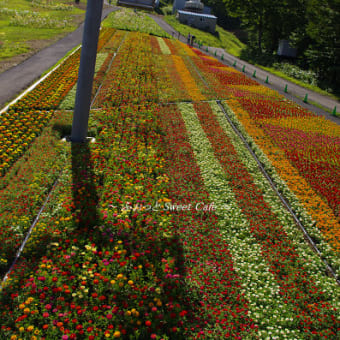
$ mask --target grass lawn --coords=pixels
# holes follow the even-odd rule
[[[176,20],[175,16],[171,15],[172,16],[164,16],[164,20],[180,33],[186,37],[189,33],[196,36],[196,40],[201,42],[207,46],[211,46],[223,48],[225,51],[237,57],[239,57],[242,50],[245,46],[234,34],[227,31],[216,25],[216,30],[217,34],[215,35],[211,33],[199,30],[186,25],[180,23]]]
[[[152,19],[146,15],[144,11],[138,10],[134,11],[134,10],[122,7],[122,9],[118,11],[110,13],[110,14],[104,21],[102,27],[109,27],[124,30],[133,31],[137,31],[153,35],[164,37],[171,37]]]
[[[0,71],[3,71],[10,58],[14,58],[20,62],[22,58],[26,57],[60,38],[75,29],[84,19],[86,4],[86,0],[82,0],[79,5],[75,5],[74,0],[37,0],[33,1],[29,0],[0,0]]]

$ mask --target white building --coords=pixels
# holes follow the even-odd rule
[[[181,10],[177,10],[177,17],[180,22],[186,25],[213,33],[215,33],[217,18],[216,16],[208,14],[199,13],[191,12]]]

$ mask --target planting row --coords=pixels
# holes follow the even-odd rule
[[[179,109],[166,107],[160,111],[155,105],[145,104],[93,112],[99,132],[95,144],[73,146],[63,174],[22,258],[2,294],[3,321],[2,333],[9,338],[53,337],[76,338],[120,337],[125,338],[213,338],[225,336],[232,338],[276,337],[283,338],[335,338],[338,325],[335,307],[339,304],[333,293],[339,289],[334,282],[319,272],[321,265],[292,226],[283,210],[273,199],[251,161],[245,161],[236,139],[226,126],[217,107],[206,104],[180,105]],[[256,199],[247,194],[249,187]],[[166,133],[162,139],[160,131]]]
[[[28,148],[32,142],[41,132],[44,127],[51,117],[51,111],[58,107],[62,101],[72,88],[75,95],[75,86],[79,65],[80,50],[78,50],[70,56],[55,70],[32,90],[26,94],[14,104],[10,106],[8,110],[0,116],[0,176],[3,176],[11,166]],[[98,47],[102,48],[108,43],[112,44],[115,36],[115,30],[107,28],[101,31]],[[62,107],[67,108],[74,107],[69,102],[75,100],[73,96],[63,103]],[[117,35],[117,39],[121,39],[120,35]],[[102,72],[99,76],[103,77]]]
[[[97,72],[98,92],[89,124],[96,142],[80,145],[59,142],[58,137],[69,133],[71,114],[66,112],[55,113],[42,134],[5,176],[2,200],[15,197],[16,183],[23,182],[10,213],[3,211],[5,249],[2,256],[7,262],[6,252],[17,247],[52,184],[58,180],[23,253],[0,292],[1,339],[98,339],[110,337],[128,339],[216,339],[223,338],[336,339],[339,328],[339,289],[334,280],[325,275],[322,262],[310,249],[246,150],[228,125],[219,106],[214,102],[199,102],[214,95],[214,91],[228,91],[228,101],[225,107],[237,123],[236,113],[231,110],[238,103],[236,93],[258,93],[258,98],[266,98],[258,84],[246,85],[244,75],[235,75],[235,86],[229,78],[230,86],[208,88],[201,75],[209,82],[218,79],[220,84],[227,76],[209,77],[201,58],[186,46],[175,41],[134,33],[120,34],[117,41],[108,38],[101,51],[105,52]],[[194,100],[195,104],[161,105],[156,103],[172,100],[176,101],[184,99]],[[13,237],[10,221],[16,221],[17,234]],[[114,59],[110,48],[120,49]],[[322,238],[314,227],[314,237]],[[268,91],[271,101],[277,95]],[[337,264],[334,254],[328,258]],[[221,66],[218,72],[227,72]]]
[[[227,103],[232,109],[243,126],[245,131],[262,150],[283,180],[287,183],[290,189],[296,196],[295,201],[299,201],[317,224],[324,237],[338,254],[339,251],[339,238],[340,228],[339,217],[340,195],[339,187],[340,179],[339,147],[340,143],[340,131],[339,126],[287,100],[277,93],[261,85],[232,68],[227,67],[210,57],[206,57],[202,52],[195,50],[197,56],[192,59],[211,86],[215,89],[218,97],[227,98]]]
[[[191,143],[206,186],[216,207],[216,212],[219,219],[219,227],[229,245],[235,268],[241,278],[243,291],[249,303],[250,317],[254,318],[259,328],[260,338],[272,337],[287,338],[334,337],[338,328],[337,311],[333,308],[340,303],[333,296],[333,289],[339,289],[334,281],[319,274],[322,264],[305,243],[303,238],[283,209],[275,201],[273,194],[246,150],[242,150],[241,145],[226,122],[223,114],[216,105],[201,104],[191,105],[181,104],[180,108]],[[317,302],[316,307],[311,301]],[[253,180],[256,175],[257,183]]]

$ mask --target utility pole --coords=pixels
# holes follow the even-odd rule
[[[95,68],[98,41],[103,4],[103,0],[87,0],[87,6],[84,27],[80,62],[76,96],[75,103],[75,109],[73,118],[71,138],[71,142],[85,142],[87,137],[89,113],[90,113],[91,97],[92,87]]]

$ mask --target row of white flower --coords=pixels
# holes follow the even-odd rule
[[[332,300],[335,307],[340,308],[340,288],[332,277],[325,275],[325,267],[319,256],[316,254],[306,242],[302,232],[296,225],[291,215],[287,212],[278,196],[275,193],[267,180],[263,176],[258,167],[257,163],[243,144],[239,142],[239,138],[230,126],[219,106],[213,101],[211,105],[221,126],[227,135],[232,141],[233,145],[242,161],[253,178],[256,185],[262,190],[265,201],[269,204],[279,220],[296,251],[310,277],[315,281],[320,288],[327,296],[329,300]],[[228,115],[231,110],[225,102],[223,107],[228,108]],[[339,294],[333,295],[338,290]]]
[[[314,240],[318,240],[317,246],[322,255],[322,256],[333,269],[339,278],[340,274],[340,258],[337,257],[329,244],[324,239],[320,231],[317,227],[316,224],[295,195],[277,173],[275,169],[264,153],[257,145],[253,139],[249,136],[244,128],[237,118],[234,112],[230,108],[225,101],[222,104],[232,122],[243,135],[247,143],[252,149],[271,178],[280,193],[286,198],[294,212],[308,233]],[[315,265],[321,265],[320,270],[324,270],[325,267],[318,261],[313,261]],[[301,233],[299,238],[301,241]]]
[[[41,0],[32,0],[31,2],[31,6],[36,7],[53,10],[61,10],[65,11],[72,10],[74,6],[66,4],[58,2],[59,1],[49,1],[49,3],[48,4],[45,0],[44,2]]]
[[[157,37],[157,40],[159,44],[159,46],[163,54],[168,55],[172,54],[171,53],[171,52],[169,48],[165,42],[163,38],[159,37]]]
[[[294,319],[293,305],[285,304],[279,293],[280,289],[274,277],[270,272],[267,264],[261,256],[260,246],[254,236],[252,236],[248,222],[238,206],[231,188],[229,186],[229,181],[219,161],[215,158],[213,149],[206,135],[201,126],[192,104],[178,104],[188,132],[190,141],[205,184],[209,192],[211,200],[215,202],[217,208],[216,213],[219,218],[219,228],[228,244],[233,257],[234,267],[242,281],[243,292],[249,303],[250,316],[257,324],[259,328],[259,335],[261,339],[290,339],[301,338],[300,331],[296,329],[298,320]]]

